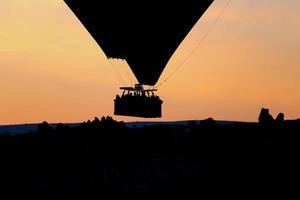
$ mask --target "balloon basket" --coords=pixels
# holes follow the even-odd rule
[[[144,90],[141,85],[136,85],[135,89],[130,87],[122,88],[120,89],[124,90],[122,96],[117,95],[116,99],[114,101],[114,113],[115,115],[126,116],[146,118],[161,118],[162,116],[162,105],[163,101],[161,100],[160,100],[159,96],[154,95],[154,91],[157,91],[155,90]]]

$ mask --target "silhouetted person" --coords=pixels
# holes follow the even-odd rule
[[[265,125],[270,125],[274,123],[274,120],[272,116],[269,112],[269,109],[263,108],[262,107],[259,117],[259,123]]]
[[[284,114],[283,113],[279,113],[278,116],[277,115],[275,122],[276,120],[276,124],[283,124],[285,119],[284,118]]]

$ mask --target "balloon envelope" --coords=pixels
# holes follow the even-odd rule
[[[168,62],[180,44],[203,14],[214,0],[143,0],[139,1],[121,0],[109,0],[105,1],[87,0],[64,0],[67,4],[98,43],[108,58],[112,58],[125,59],[134,73],[140,84],[151,85],[155,85]]]

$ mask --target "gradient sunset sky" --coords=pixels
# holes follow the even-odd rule
[[[284,112],[289,119],[300,118],[300,0],[233,0],[220,20],[201,45],[184,66],[167,82],[160,89],[158,93],[164,101],[163,120],[179,120],[212,118],[225,120],[256,121],[261,107],[271,108],[271,112],[276,118],[277,112]],[[133,84],[135,79],[126,63],[119,61],[113,61],[114,69],[97,44],[62,0],[0,0],[0,124],[12,124],[41,122],[45,120],[49,122],[80,122],[98,116],[109,115],[119,120],[136,121],[141,119],[113,116],[113,98],[120,92],[118,87],[127,84]],[[201,39],[226,4],[227,0],[216,0],[184,41],[170,61],[160,80],[164,80],[186,57]],[[116,71],[123,77],[121,79]]]

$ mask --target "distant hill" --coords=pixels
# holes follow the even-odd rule
[[[199,192],[201,185],[207,185],[207,181],[202,176],[225,177],[242,177],[289,176],[294,177],[300,175],[300,165],[298,161],[300,134],[300,120],[273,120],[261,117],[260,123],[217,121],[210,118],[202,121],[154,122],[119,122],[110,117],[104,117],[77,124],[59,125],[54,129],[55,124],[44,123],[36,125],[3,126],[8,130],[23,132],[27,129],[37,129],[37,131],[24,134],[6,135],[0,136],[0,154],[1,162],[0,166],[1,176],[0,183],[5,186],[3,191],[17,191],[13,194],[40,194],[51,199],[58,199],[62,196],[73,195],[86,197],[105,194],[109,192],[115,193],[119,192],[184,191],[190,192],[194,189]],[[196,182],[202,184],[195,187]]]
[[[200,125],[202,121],[198,120],[195,120],[191,121],[183,121],[163,122],[129,122],[125,123],[128,128],[134,128],[132,127],[141,128],[145,126],[155,126],[159,125],[174,126],[185,126],[189,124],[190,123],[195,123],[196,125]],[[9,134],[15,135],[20,134],[27,133],[31,131],[36,131],[38,127],[38,124],[22,124],[20,125],[8,125],[0,126],[0,134],[11,133]],[[246,122],[221,121],[220,121],[215,122],[219,125],[224,125],[241,124]],[[81,124],[79,123],[68,123],[64,124],[67,125],[71,127],[79,126]],[[53,128],[57,127],[57,123],[54,123],[49,125]]]
[[[159,125],[174,126],[186,126],[190,124],[191,123],[195,123],[193,124],[199,125],[201,124],[201,120],[185,120],[187,121],[182,121],[164,122],[127,122],[126,125],[127,127],[132,128],[134,127],[139,128],[146,126],[155,126]],[[247,123],[245,122],[224,121],[216,121],[217,125],[225,125],[238,124]]]
[[[21,134],[30,132],[31,131],[36,131],[38,127],[38,124],[22,124],[20,125],[8,125],[0,126],[0,135],[2,134],[9,133],[13,135]],[[71,123],[67,124],[64,124],[73,127],[77,126],[80,124],[78,123]],[[58,125],[56,124],[48,124],[53,128],[54,128]]]

